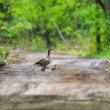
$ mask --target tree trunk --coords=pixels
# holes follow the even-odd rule
[[[46,38],[47,49],[48,48],[51,46],[52,46],[52,44],[49,36],[50,32],[48,29],[45,34]]]
[[[100,25],[99,27],[98,23],[96,23],[96,28],[97,26],[96,31],[97,33],[96,40],[97,45],[96,43],[97,47],[97,51],[100,51],[101,49],[101,42],[100,29]],[[99,4],[105,11],[104,4],[100,1],[102,0],[95,0],[96,2],[96,4]],[[99,17],[99,14],[97,14],[97,17]],[[97,10],[98,12],[98,7]]]
[[[107,21],[108,20],[110,20],[110,0],[104,0],[105,12]],[[107,28],[107,44],[110,45],[110,30],[109,32],[110,28],[110,23],[108,23],[106,24]]]
[[[108,19],[109,21],[110,17],[110,0],[104,0],[104,4],[101,0],[96,0],[96,4],[97,3],[101,6],[105,13],[106,19]],[[110,28],[110,24],[106,23],[107,33],[107,43],[110,44],[110,36],[109,38],[110,34],[110,30],[109,32]]]
[[[68,44],[67,40],[65,39],[60,30],[59,27],[55,21],[52,17],[52,16],[49,11],[48,9],[42,1],[41,3],[42,5],[47,12],[48,16],[50,17],[52,22],[56,29],[60,37],[65,43],[65,45]]]
[[[106,11],[110,10],[110,0],[104,0],[105,11],[108,12]]]
[[[98,32],[96,39],[97,47],[97,51],[100,51],[101,49],[101,42],[100,31],[100,27],[98,25],[97,30],[97,34]]]
[[[102,8],[104,11],[105,12],[106,11],[105,4],[101,1],[103,0],[95,0],[97,5],[98,3]]]

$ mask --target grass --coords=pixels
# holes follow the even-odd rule
[[[45,48],[40,48],[32,46],[27,48],[24,50],[32,51],[36,51],[43,52],[47,49]]]
[[[79,54],[83,56],[83,57],[87,57],[100,58],[110,58],[110,50],[109,52],[110,48],[110,47],[107,47],[103,49],[103,50],[99,52],[95,52],[91,51],[92,52],[88,51],[77,51],[73,48],[69,49],[68,47],[63,47],[65,46],[60,44],[60,46],[57,46],[53,52],[54,53],[70,54],[73,55],[79,55]],[[35,46],[30,46],[32,47],[28,47],[28,48],[24,50],[32,51],[36,51],[37,53],[37,51],[42,52],[47,52],[48,49],[43,47],[41,48],[39,48]]]
[[[86,55],[86,56],[90,57],[99,58],[110,58],[110,47],[105,47],[102,51],[96,52],[91,52]]]
[[[94,53],[95,54],[92,53],[87,55],[87,57],[102,58],[110,58],[110,52],[108,51],[104,52],[103,50],[102,52]]]
[[[56,49],[52,52],[54,53],[58,53],[67,54],[73,54],[77,55],[78,53],[78,52],[71,48],[72,49],[69,49],[63,46],[59,46],[61,47],[52,47]],[[48,48],[44,47],[40,48],[35,46],[30,46],[32,47],[25,48],[24,50],[38,52],[47,52],[48,50]]]
[[[78,48],[79,49],[75,48],[75,44],[74,46],[72,45],[65,45],[64,43],[60,42],[59,42],[55,48],[55,50],[51,53],[58,53],[65,54],[78,55],[82,55],[84,57],[89,57],[93,58],[91,57],[96,58],[110,58],[110,46],[106,47],[104,47],[102,51],[98,52],[95,52],[91,49],[90,48],[84,49],[85,48],[84,45],[78,44],[76,45]],[[26,48],[21,48],[28,51],[43,52],[47,52],[48,49],[46,48],[45,44],[42,44],[42,47],[41,45],[39,46],[40,45],[35,46],[37,45],[32,45],[29,47],[23,46]],[[0,59],[0,60],[4,59],[4,53],[5,55],[6,51],[9,51],[9,48],[0,48],[0,52],[2,53]],[[3,53],[3,57],[2,59],[2,55]]]
[[[54,53],[58,53],[67,54],[71,54],[78,55],[78,51],[77,53],[74,49],[70,50],[64,50],[56,48],[54,51]]]

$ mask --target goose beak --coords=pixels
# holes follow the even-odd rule
[[[50,50],[54,50],[54,48],[50,48]]]

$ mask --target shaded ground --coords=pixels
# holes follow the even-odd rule
[[[11,53],[14,55],[21,57],[12,61],[9,61],[9,64],[7,68],[3,69],[0,72],[0,105],[3,110],[14,110],[16,107],[16,110],[37,110],[35,109],[42,110],[52,110],[50,109],[59,110],[74,110],[72,109],[79,110],[86,110],[90,109],[91,110],[95,110],[99,109],[101,110],[106,109],[104,110],[109,110],[110,106],[109,107],[110,99],[110,60],[108,59],[101,59],[83,58],[80,56],[71,55],[59,54],[52,54],[51,57],[52,60],[50,65],[48,67],[50,68],[43,72],[41,71],[41,67],[34,66],[33,63],[34,63],[40,59],[46,57],[46,53],[17,51],[13,50]],[[55,71],[51,71],[51,68],[56,64],[57,64],[57,68]]]

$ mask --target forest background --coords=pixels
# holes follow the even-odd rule
[[[44,51],[48,49],[46,48],[52,47],[56,48],[55,52],[59,53],[74,54],[79,54],[83,56],[95,57],[102,58],[110,58],[110,4],[110,0],[0,0],[0,59],[4,59],[4,54],[12,48],[14,49],[18,49],[18,48],[30,51]]]

